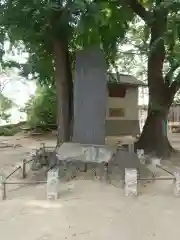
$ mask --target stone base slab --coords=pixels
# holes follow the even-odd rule
[[[125,168],[136,168],[141,177],[145,177],[152,176],[152,173],[144,165],[139,162],[137,155],[133,152],[131,153],[124,150],[118,150],[112,147],[106,146],[92,146],[84,145],[76,143],[65,143],[57,150],[57,154],[59,169],[59,177],[67,181],[73,179],[83,179],[100,180],[108,182],[118,187],[124,187],[125,172]]]
[[[73,160],[73,161],[77,160],[85,162],[93,162],[98,163],[105,162],[109,162],[116,150],[115,148],[104,145],[86,145],[78,143],[74,143],[70,142],[72,143],[64,143],[56,150],[57,156],[59,160],[60,161],[64,160],[69,161]]]

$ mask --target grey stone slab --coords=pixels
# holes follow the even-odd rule
[[[84,159],[86,162],[97,162],[101,163],[102,162],[106,162],[110,161],[110,158],[111,160],[113,153],[114,155],[114,149],[107,146],[84,146],[85,150]]]
[[[152,176],[152,172],[144,165],[142,164],[138,158],[136,153],[132,152],[121,151],[117,151],[115,155],[114,155],[112,159],[109,163],[109,171],[113,172],[113,170],[115,167],[115,165],[117,170],[119,168],[123,176],[122,177],[126,176],[125,175],[125,170],[126,168],[130,168],[137,169],[137,170],[141,177],[143,177]]]
[[[59,161],[72,161],[93,162],[101,163],[102,162],[107,162],[111,160],[112,156],[114,153],[115,149],[105,145],[87,145],[76,143],[63,143],[56,151]]]
[[[107,68],[106,63],[103,52],[97,48],[93,48],[85,50],[78,52],[76,58],[75,71],[74,94],[74,120],[73,141],[84,144],[105,144],[105,126],[106,118],[107,94]]]
[[[60,162],[61,161],[68,161],[68,160],[73,158],[74,159],[76,158],[78,160],[81,158],[84,153],[85,149],[83,148],[81,144],[77,143],[74,143],[71,142],[67,143],[63,143],[60,147],[56,149],[57,156]]]

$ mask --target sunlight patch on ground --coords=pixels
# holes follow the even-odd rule
[[[34,200],[30,200],[32,201],[28,201],[26,204],[26,205],[44,208],[46,209],[51,208],[62,208],[63,206],[62,204],[58,202],[58,203],[47,201],[42,201]]]

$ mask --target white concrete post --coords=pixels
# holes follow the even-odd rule
[[[57,169],[50,169],[52,170],[48,171],[47,178],[47,199],[50,200],[57,200],[59,197],[59,170]]]
[[[0,192],[1,195],[0,199],[1,197],[1,200],[5,200],[6,198],[6,187],[5,180],[5,176],[1,171],[0,174],[0,190],[1,194]]]
[[[144,149],[137,149],[137,154],[138,158],[142,164],[145,164],[146,162],[146,160],[145,162],[146,158],[144,154]]]
[[[128,151],[130,152],[134,152],[134,143],[129,143],[128,146]]]
[[[175,179],[175,183],[174,192],[175,196],[180,196],[180,171],[178,171],[174,173]]]
[[[151,159],[151,163],[155,168],[156,166],[157,165],[161,165],[161,158],[153,157]]]
[[[137,169],[126,168],[125,171],[125,195],[128,196],[137,196],[138,194],[138,189],[137,185],[138,187],[137,174]]]

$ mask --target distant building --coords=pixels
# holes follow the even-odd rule
[[[173,103],[170,108],[169,110],[168,117],[168,126],[170,131],[172,131],[172,130],[180,127],[180,103]],[[148,111],[148,105],[140,105],[139,108],[139,117],[140,129],[142,132],[142,128],[145,123],[147,117]]]
[[[134,76],[119,74],[118,75],[114,74],[109,76],[108,91],[108,101],[106,115],[106,136],[111,136],[130,135],[135,136],[140,133],[139,120],[138,97],[138,88],[146,85],[141,81],[137,80]]]

